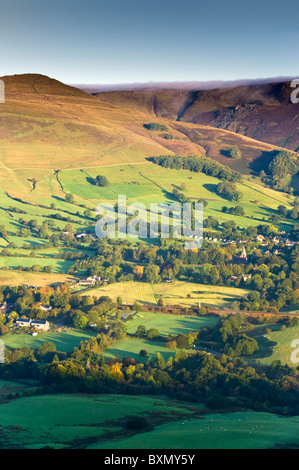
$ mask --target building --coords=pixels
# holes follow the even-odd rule
[[[43,311],[47,311],[48,312],[52,310],[52,307],[49,305],[41,305],[40,307]]]
[[[76,237],[78,239],[80,239],[85,237],[88,235],[85,233],[79,233],[81,234],[77,234]]]
[[[100,277],[95,275],[96,276],[90,276],[84,280],[79,281],[79,285],[84,285],[88,286],[93,285],[98,283],[101,279]]]
[[[244,245],[242,251],[241,255],[233,255],[233,262],[239,264],[244,264],[248,262],[248,260],[245,246]]]
[[[49,328],[49,322],[45,320],[32,320],[31,325],[32,328],[44,331],[47,331]]]
[[[16,326],[19,327],[24,327],[26,328],[31,326],[31,320],[29,319],[18,319],[16,322]]]

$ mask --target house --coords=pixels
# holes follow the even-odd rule
[[[48,305],[41,305],[40,308],[41,309],[44,311],[47,311],[48,312],[52,310],[52,306]]]
[[[89,280],[93,282],[94,283],[96,283],[100,281],[101,280],[100,276],[94,275],[95,276],[91,276],[87,277],[87,280]]]
[[[32,328],[44,331],[47,331],[49,328],[49,322],[45,320],[32,320],[31,325]]]
[[[81,234],[77,234],[76,237],[78,239],[80,239],[85,237],[88,235],[85,233],[79,233]]]
[[[252,274],[243,274],[242,277],[244,281],[250,280],[252,276]]]
[[[256,237],[256,241],[259,242],[263,242],[264,238],[264,236],[262,235],[257,235]]]
[[[237,276],[231,276],[230,279],[233,283],[234,282],[237,280]]]
[[[86,280],[83,280],[79,281],[79,285],[85,286],[89,286],[94,284],[94,282],[90,280],[84,279]]]
[[[79,281],[79,285],[83,285],[88,286],[93,285],[98,283],[101,279],[99,276],[95,275],[96,276],[90,276],[83,280]]]
[[[5,315],[8,309],[11,308],[12,305],[11,304],[7,304],[6,300],[0,307],[0,314],[1,312],[4,316]]]
[[[2,310],[6,310],[7,306],[7,302],[4,302],[0,307],[1,312]]]
[[[31,319],[18,319],[16,322],[16,326],[19,327],[30,327],[31,323]]]

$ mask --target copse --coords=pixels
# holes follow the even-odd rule
[[[241,159],[242,155],[239,148],[236,146],[234,146],[229,149],[229,157],[232,159],[236,160]]]
[[[96,186],[104,187],[108,186],[109,182],[107,178],[103,175],[98,175],[97,177],[93,179],[93,184],[98,185]]]
[[[153,122],[148,123],[143,125],[147,130],[155,131],[159,131],[166,132],[168,131],[167,125],[166,127],[165,125]]]
[[[226,166],[206,157],[193,155],[185,157],[177,155],[164,155],[162,156],[156,156],[151,158],[150,160],[159,165],[166,168],[175,169],[182,169],[187,170],[198,173],[203,173],[220,179],[229,181],[234,182],[240,182],[242,178],[241,174],[233,170]]]
[[[216,190],[217,194],[227,199],[234,201],[239,201],[242,197],[242,193],[238,191],[237,190],[236,186],[231,182],[227,181],[223,181],[218,184]]]

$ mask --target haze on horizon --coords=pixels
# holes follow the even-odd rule
[[[299,34],[297,17],[298,5],[297,0],[285,0],[283,7],[279,0],[225,0],[196,1],[192,0],[153,0],[149,3],[142,0],[113,1],[91,0],[0,0],[0,30],[1,48],[0,76],[28,73],[38,73],[50,76],[65,83],[91,85],[100,84],[108,86],[119,84],[206,82],[264,79],[271,77],[295,77],[299,75],[297,53]]]

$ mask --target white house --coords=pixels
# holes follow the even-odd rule
[[[48,312],[52,310],[52,306],[48,305],[41,305],[40,307],[43,311],[47,311]]]
[[[49,328],[49,322],[44,320],[32,320],[31,324],[31,328],[32,327],[39,330],[47,331]]]
[[[16,326],[21,327],[30,327],[31,323],[31,320],[29,319],[18,319],[16,322]]]

